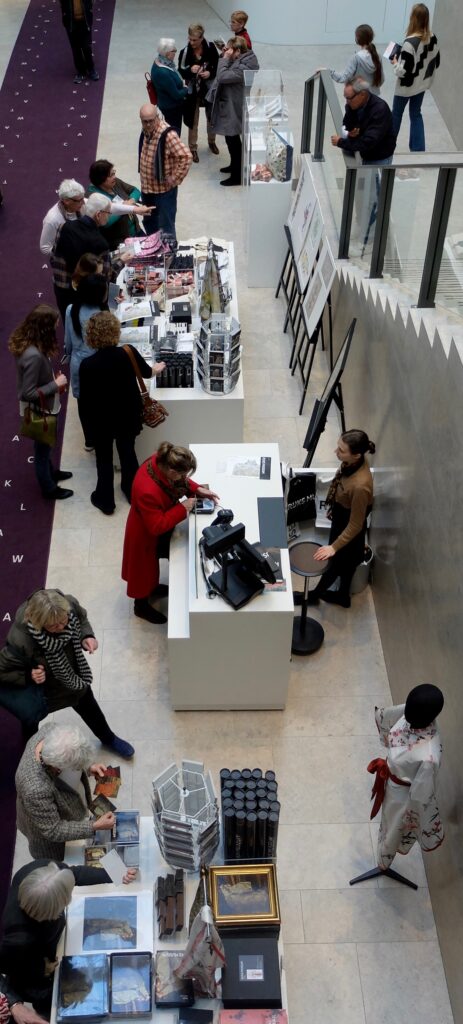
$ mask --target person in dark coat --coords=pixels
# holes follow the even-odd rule
[[[216,75],[218,60],[218,52],[216,46],[205,39],[203,26],[199,23],[190,25],[188,29],[188,44],[180,51],[178,65],[179,71],[188,88],[188,93],[184,101],[183,118],[185,124],[188,128],[188,144],[193,156],[193,162],[199,162],[198,151],[198,125],[200,108],[205,106],[207,123],[207,135],[209,148],[214,155],[218,155],[219,151],[215,141],[215,134],[210,125],[205,104],[206,95]]]
[[[118,347],[121,328],[119,320],[110,312],[101,312],[91,317],[87,323],[86,340],[88,346],[95,350],[93,355],[83,360],[80,366],[80,409],[85,435],[91,437],[95,446],[97,475],[97,485],[91,496],[91,503],[106,515],[112,515],[115,509],[114,490],[113,445],[115,441],[119,456],[121,471],[121,489],[130,503],[132,483],[138,467],[138,461],[135,452],[135,439],[142,429],[142,402],[138,382],[129,357],[123,347]],[[148,379],[161,373],[165,366],[163,362],[157,363],[151,368],[134,347],[130,346],[142,377]]]
[[[70,902],[75,885],[90,885],[111,883],[111,878],[103,867],[69,866],[65,863],[52,861],[47,858],[39,858],[23,866],[13,877],[2,920],[2,940],[0,944],[0,970],[6,977],[2,988],[10,1007],[22,1001],[31,1002],[36,1010],[49,1016],[51,1005],[54,971],[57,965],[57,946],[66,923],[65,910]],[[131,882],[137,874],[136,869],[128,869],[124,879],[125,884]]]
[[[164,597],[168,587],[159,584],[159,557],[167,551],[170,534],[176,525],[184,520],[194,507],[196,494],[218,501],[218,497],[207,488],[191,480],[190,475],[196,468],[196,459],[192,452],[183,447],[164,442],[155,454],[146,461],[137,472],[132,491],[132,505],[127,521],[124,542],[122,572],[122,577],[127,583],[127,595],[134,598],[134,615],[156,624],[166,623],[166,617],[151,606],[149,596]]]
[[[244,82],[244,71],[249,70],[255,71],[259,69],[259,63],[253,51],[248,49],[246,41],[241,36],[230,39],[218,63],[216,77],[207,94],[207,102],[211,105],[210,116],[211,127],[217,134],[224,135],[230,157],[230,165],[220,169],[222,173],[229,172],[230,177],[222,181],[220,185],[229,186],[241,184],[241,169],[242,147],[241,139],[243,112]]]
[[[74,60],[76,74],[74,80],[75,84],[81,84],[86,76],[94,81],[99,80],[99,74],[95,67],[92,50],[93,0],[60,0],[63,24],[68,36]]]
[[[396,139],[392,125],[392,114],[388,105],[381,97],[371,93],[368,83],[361,79],[357,79],[343,87],[346,101],[345,114],[343,121],[343,135],[332,135],[331,140],[333,145],[344,150],[346,154],[353,156],[358,150],[364,164],[390,164],[396,145]]]
[[[19,608],[0,654],[0,704],[21,720],[28,734],[35,732],[41,719],[53,712],[68,707],[73,707],[86,724],[104,745],[122,756],[131,757],[134,752],[132,745],[114,735],[92,692],[92,672],[83,652],[92,655],[99,647],[85,610],[71,594],[65,595],[60,590],[44,589],[33,592]]]

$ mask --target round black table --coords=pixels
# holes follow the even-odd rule
[[[307,616],[309,585],[309,578],[323,575],[328,565],[328,561],[320,562],[315,561],[313,556],[322,545],[313,541],[301,541],[291,546],[289,550],[290,565],[291,571],[304,578],[304,589],[302,597],[302,603],[301,614],[294,617],[292,641],[292,653],[296,655],[306,655],[317,652],[323,642],[324,636],[324,631],[320,623],[316,620]]]

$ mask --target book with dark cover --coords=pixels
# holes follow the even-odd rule
[[[113,1017],[125,1018],[152,1017],[152,952],[136,952],[134,953],[111,953],[110,958],[110,1012]]]
[[[171,1008],[193,1006],[194,999],[193,983],[191,979],[183,979],[177,978],[173,971],[179,966],[185,950],[160,950],[156,956],[155,991],[155,1006]]]
[[[109,1009],[109,963],[106,954],[89,955],[65,956],[61,959],[58,988],[57,1009],[56,1019],[59,1024],[66,1022],[84,1022],[99,1021],[108,1015]]]
[[[214,1015],[213,1011],[199,1008],[184,1008],[179,1010],[178,1020],[178,1024],[213,1024]]]
[[[249,936],[243,931],[238,934],[223,936],[225,956],[225,967],[222,974],[222,1000],[225,1009],[281,1009],[280,961],[277,936]]]

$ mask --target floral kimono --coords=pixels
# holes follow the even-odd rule
[[[436,786],[442,751],[442,746],[435,720],[424,729],[413,729],[404,717],[405,704],[395,707],[375,709],[375,718],[381,742],[387,749],[387,760],[379,758],[369,763],[368,770],[376,776],[372,795],[375,799],[371,817],[375,816],[381,806],[382,812],[377,851],[378,865],[383,869],[389,868],[396,853],[407,854],[417,840],[425,853],[437,848],[443,842],[444,834],[436,799]]]

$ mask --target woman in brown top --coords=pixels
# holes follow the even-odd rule
[[[356,567],[364,560],[366,522],[373,500],[373,484],[370,468],[364,457],[367,452],[375,453],[375,446],[364,431],[354,429],[343,433],[339,439],[335,454],[342,463],[330,486],[327,497],[327,503],[330,507],[329,516],[332,522],[328,545],[322,546],[314,556],[315,560],[323,562],[330,558],[330,563],[316,587],[310,594],[310,603],[317,603],[319,599],[348,608],[350,604],[350,585]],[[335,592],[327,589],[340,577],[339,589]]]

